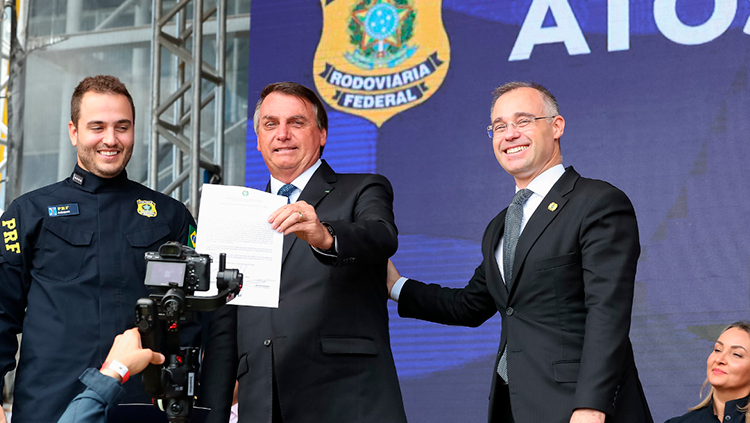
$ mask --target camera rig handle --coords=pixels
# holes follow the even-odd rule
[[[165,293],[151,293],[148,298],[140,298],[135,306],[136,324],[141,335],[143,347],[165,354],[166,362],[160,366],[150,364],[143,372],[143,383],[145,391],[158,401],[172,423],[189,423],[192,411],[194,388],[199,366],[199,348],[180,346],[180,327],[182,322],[193,318],[193,312],[212,311],[224,305],[240,292],[243,281],[243,276],[238,269],[226,269],[226,256],[223,252],[219,258],[219,269],[216,279],[219,292],[216,296],[200,297],[186,294],[185,290],[176,283],[170,283]]]

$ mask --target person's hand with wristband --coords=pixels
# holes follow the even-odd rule
[[[116,379],[122,383],[126,382],[129,376],[141,372],[149,364],[162,364],[165,358],[162,354],[151,350],[142,348],[140,335],[137,328],[133,328],[124,332],[116,337],[108,355],[100,370],[101,373]]]
[[[98,371],[94,368],[86,369],[78,379],[88,387],[72,400],[57,423],[106,423],[108,409],[118,404],[125,392],[121,385],[127,381],[130,375],[134,375],[142,371],[150,364],[162,364],[166,358],[161,354],[142,347],[140,335],[137,328],[133,328],[122,333],[115,338],[105,362]]]

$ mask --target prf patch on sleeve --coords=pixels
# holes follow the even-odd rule
[[[16,253],[16,254],[20,254],[20,246],[17,227],[16,220],[17,219],[13,218],[8,220],[3,220],[0,224],[2,226],[4,243],[5,250]]]

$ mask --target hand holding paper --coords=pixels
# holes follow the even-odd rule
[[[268,218],[268,222],[271,223],[271,228],[285,235],[292,233],[312,246],[322,250],[330,249],[333,243],[333,238],[317,217],[314,207],[303,201],[297,201],[297,202],[283,206],[272,213]]]
[[[275,231],[267,219],[270,214],[286,203],[286,198],[247,187],[212,185],[203,185],[200,207],[196,250],[204,254],[210,254],[214,259],[212,269],[212,289],[203,295],[216,295],[215,276],[218,269],[218,254],[227,253],[227,268],[237,268],[244,276],[243,288],[239,295],[228,304],[278,308],[283,238],[283,234]]]

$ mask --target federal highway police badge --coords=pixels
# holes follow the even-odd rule
[[[148,217],[153,217],[157,216],[157,212],[155,202],[148,200],[143,200],[137,199],[137,212],[141,215]]]
[[[316,86],[322,98],[334,109],[364,117],[379,126],[396,114],[422,103],[432,96],[441,85],[448,71],[450,59],[450,44],[442,21],[441,0],[321,0],[323,11],[323,28],[313,65]]]

